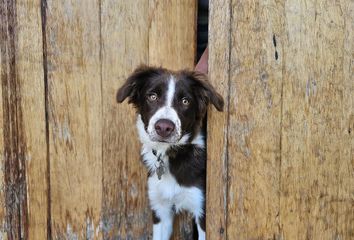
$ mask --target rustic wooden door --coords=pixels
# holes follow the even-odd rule
[[[208,239],[354,239],[354,160],[353,156],[354,94],[354,1],[256,1],[220,0],[211,2],[210,8],[209,57],[209,77],[226,99],[226,110],[222,115],[210,109],[208,123],[208,150],[207,229]]]

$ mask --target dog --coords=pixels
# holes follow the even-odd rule
[[[148,196],[153,218],[153,240],[169,240],[173,230],[173,216],[185,209],[193,215],[198,231],[198,240],[205,240],[205,206],[206,172],[206,158],[205,139],[203,121],[209,104],[213,104],[218,111],[222,111],[224,104],[222,96],[217,93],[204,74],[189,70],[173,71],[159,67],[139,66],[130,76],[117,92],[117,102],[122,103],[126,98],[137,109],[137,120],[136,124],[140,140],[142,144],[141,155],[142,160],[148,171]]]

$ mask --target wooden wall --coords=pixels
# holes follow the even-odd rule
[[[115,101],[116,90],[135,67],[141,63],[160,65],[174,69],[194,66],[196,0],[138,0],[134,1],[112,0],[59,1],[49,0],[16,1],[0,0],[0,239],[149,239],[151,232],[151,216],[146,196],[146,172],[139,160],[139,145],[136,134],[134,110],[126,104],[117,105]],[[208,239],[354,239],[354,160],[353,156],[354,102],[354,2],[349,0],[263,1],[210,0],[209,78],[226,99],[226,110],[220,113],[211,108],[208,115],[208,148],[207,229]],[[190,239],[192,230],[186,214],[175,225],[174,239]]]
[[[135,130],[135,112],[128,104],[116,105],[115,92],[133,69],[142,63],[158,65],[176,69],[194,66],[196,34],[195,30],[196,2],[191,0],[156,1],[152,0],[124,1],[113,0],[57,1],[52,0],[14,1],[0,0],[0,62],[1,80],[0,103],[0,188],[0,239],[147,239],[151,232],[151,216],[147,201],[145,185],[146,172],[139,160],[139,146]],[[183,221],[176,221],[175,239],[189,238],[191,234],[191,226]]]
[[[353,155],[354,101],[354,1],[291,1],[259,1],[221,0],[211,2],[210,10],[209,55],[209,77],[226,99],[226,110],[222,115],[213,110],[209,111],[208,135],[208,181],[207,222],[209,239],[354,239],[354,160]]]

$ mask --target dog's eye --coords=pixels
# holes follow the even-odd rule
[[[158,98],[157,94],[155,93],[150,94],[148,96],[148,100],[152,102],[157,100]]]
[[[188,99],[184,97],[183,99],[182,97],[182,104],[186,106],[188,106],[190,103]]]

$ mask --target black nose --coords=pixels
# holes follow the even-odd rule
[[[159,119],[155,124],[155,129],[158,135],[164,138],[169,137],[171,135],[175,128],[175,126],[173,122],[167,119]]]

